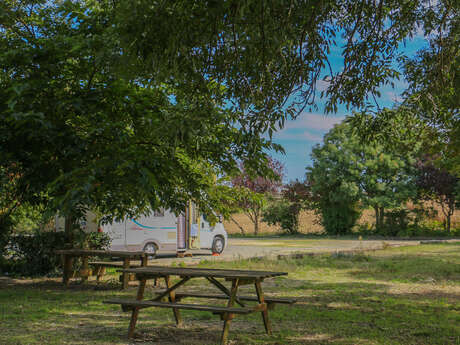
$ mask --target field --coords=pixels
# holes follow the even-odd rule
[[[269,344],[275,345],[327,344],[460,344],[460,242],[447,244],[435,244],[396,248],[356,255],[324,255],[300,259],[270,260],[247,260],[215,263],[201,262],[200,266],[236,268],[263,269],[289,272],[289,276],[265,281],[264,286],[268,294],[280,296],[296,296],[299,302],[292,306],[280,306],[270,313],[275,332],[273,336],[265,336],[259,314],[235,318],[230,333],[231,345]],[[221,329],[221,321],[209,313],[190,311],[183,311],[185,327],[175,329],[171,310],[148,309],[141,311],[135,341],[129,342],[126,337],[129,316],[115,306],[103,305],[102,301],[110,297],[133,297],[137,288],[133,286],[127,291],[119,291],[114,277],[102,285],[92,281],[84,285],[74,284],[68,289],[64,289],[57,279],[14,280],[0,277],[0,345],[31,344],[159,344],[163,345],[184,344],[217,344]],[[201,283],[198,279],[192,286],[193,290],[204,292]]]
[[[300,233],[307,234],[319,234],[323,232],[323,228],[319,221],[319,217],[312,211],[303,211],[300,215],[299,223],[300,223],[299,229]],[[247,234],[253,233],[253,225],[249,218],[244,214],[237,214],[232,217],[245,229]],[[364,211],[357,224],[366,224],[373,225],[375,222],[375,218],[374,211],[369,209]],[[282,230],[276,226],[271,226],[264,222],[261,222],[259,230],[261,234],[271,234],[278,233]],[[230,234],[241,234],[240,229],[231,221],[225,221],[224,224],[226,231]],[[452,218],[452,227],[460,227],[460,210],[456,210]],[[438,212],[437,216],[430,218],[437,223],[440,228],[442,223],[443,217],[439,207],[434,207]]]

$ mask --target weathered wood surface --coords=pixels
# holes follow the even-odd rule
[[[226,295],[211,294],[189,293],[182,293],[178,292],[176,295],[176,299],[191,298],[215,299],[221,299],[228,300],[229,297]],[[268,303],[292,304],[296,303],[296,299],[292,298],[280,298],[276,297],[264,296],[265,302]],[[246,301],[258,302],[258,298],[255,296],[238,296],[239,300]],[[161,294],[161,291],[156,292]]]
[[[108,304],[118,304],[134,308],[139,307],[147,308],[148,307],[157,307],[179,309],[206,311],[217,313],[247,314],[259,311],[257,308],[234,308],[222,306],[200,305],[192,304],[174,303],[154,301],[122,300],[124,299],[114,299],[102,302]]]
[[[57,254],[75,256],[101,256],[112,257],[137,258],[142,258],[146,256],[145,252],[139,251],[122,251],[100,250],[78,249],[64,249],[62,250],[56,250],[55,253]]]
[[[97,261],[93,261],[88,263],[90,264],[88,265],[99,266],[110,267],[121,268],[123,267],[123,263],[117,262],[113,262]],[[130,263],[130,267],[141,267],[143,263],[139,263],[135,262],[136,263]]]
[[[240,279],[245,279],[256,280],[273,277],[287,275],[286,272],[255,271],[251,270],[214,269],[200,268],[185,268],[161,266],[150,266],[146,267],[121,270],[124,272],[137,274],[138,276],[147,277],[169,276],[171,275],[185,277],[210,277],[217,278]]]

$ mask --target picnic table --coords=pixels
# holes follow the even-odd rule
[[[62,255],[63,259],[63,281],[64,285],[68,286],[72,272],[73,261],[75,257],[81,257],[82,259],[83,272],[82,277],[82,281],[88,280],[89,264],[100,266],[109,266],[118,267],[120,266],[109,262],[93,262],[89,263],[88,258],[92,256],[115,258],[122,258],[123,260],[122,268],[127,269],[132,267],[131,260],[140,260],[143,267],[147,266],[147,256],[144,252],[138,251],[122,251],[100,250],[78,249],[67,249],[63,250],[55,250],[56,254]],[[129,277],[128,273],[122,273],[123,290],[128,287]],[[99,279],[99,273],[98,275],[98,281]]]
[[[257,312],[261,313],[266,333],[271,334],[272,330],[268,312],[278,303],[291,304],[296,303],[294,298],[275,298],[265,296],[261,286],[264,279],[287,275],[287,273],[262,271],[223,269],[187,268],[156,266],[149,266],[140,268],[122,269],[123,273],[134,273],[140,282],[135,299],[115,299],[104,301],[104,303],[121,305],[123,311],[131,311],[131,318],[128,330],[128,338],[133,336],[140,309],[152,307],[171,308],[178,326],[182,323],[180,309],[208,311],[214,314],[219,314],[224,322],[221,338],[221,344],[226,345],[228,340],[228,334],[231,321],[237,314],[242,315]],[[178,288],[183,286],[193,278],[205,278],[208,282],[219,290],[223,294],[211,294],[176,292]],[[166,284],[166,290],[155,293],[155,298],[148,300],[144,300],[144,292],[147,280],[163,278]],[[227,301],[226,306],[179,303],[184,298],[222,299]],[[239,286],[251,284],[255,287],[255,296],[239,296],[238,291]],[[172,284],[171,276],[176,276],[181,279],[177,282]],[[231,289],[224,285],[224,281],[231,282]],[[246,305],[247,302],[257,302],[251,306]],[[240,307],[235,307],[235,302]]]

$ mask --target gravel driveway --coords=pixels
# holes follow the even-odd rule
[[[287,239],[283,238],[266,238],[250,239],[230,238],[228,245],[223,254],[219,256],[212,256],[210,251],[198,250],[191,251],[193,257],[177,258],[173,252],[159,254],[155,260],[150,262],[150,264],[168,265],[181,262],[188,264],[198,263],[203,260],[229,261],[242,258],[261,257],[276,257],[279,255],[287,255],[297,253],[332,253],[340,251],[370,250],[377,249],[381,249],[388,246],[404,246],[417,245],[421,242],[417,240],[344,240],[291,238]]]

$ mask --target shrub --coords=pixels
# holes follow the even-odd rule
[[[54,253],[54,250],[72,247],[83,247],[91,249],[106,249],[110,244],[110,239],[106,233],[88,233],[80,232],[75,238],[74,243],[68,244],[65,232],[46,232],[36,231],[31,234],[21,234],[13,236],[10,241],[7,250],[8,259],[2,258],[2,262],[0,262],[0,272],[4,274],[26,276],[55,275],[58,273],[61,265],[61,260],[60,256]],[[79,266],[78,261],[74,265]]]
[[[361,212],[358,207],[354,206],[352,203],[348,204],[331,204],[327,205],[323,202],[318,210],[321,216],[321,223],[324,227],[327,234],[332,235],[343,235],[351,233],[353,228],[360,216]]]
[[[293,234],[298,232],[299,219],[298,214],[291,209],[292,205],[288,202],[283,200],[270,203],[268,207],[264,210],[263,219],[266,222],[270,225],[279,225],[283,231]]]

